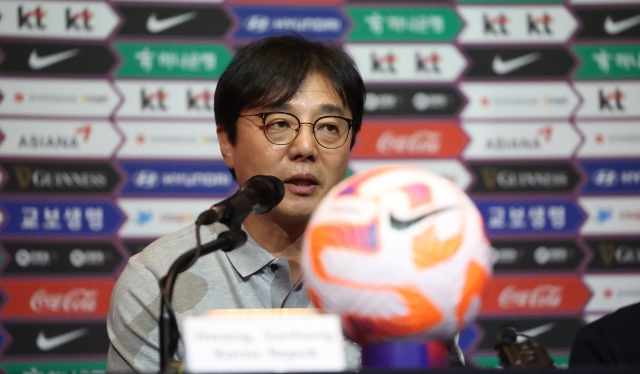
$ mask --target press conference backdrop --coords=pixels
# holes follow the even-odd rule
[[[156,238],[192,223],[199,212],[237,188],[221,159],[215,131],[213,104],[216,81],[238,47],[258,38],[293,30],[307,37],[337,41],[354,57],[368,88],[364,123],[350,161],[350,173],[389,163],[405,163],[440,173],[468,192],[480,209],[493,245],[495,278],[490,281],[479,320],[461,334],[460,344],[473,365],[495,367],[494,333],[503,322],[513,323],[547,347],[558,365],[565,365],[573,337],[581,325],[640,298],[640,0],[484,0],[380,1],[241,1],[0,1],[0,179],[1,238],[0,365],[6,372],[103,372],[108,344],[105,323],[111,290],[127,259]]]

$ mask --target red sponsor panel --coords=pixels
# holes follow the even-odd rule
[[[551,276],[535,277],[501,276],[490,279],[485,289],[481,313],[529,314],[554,313],[579,313],[590,297],[590,292],[577,276]]]
[[[0,284],[8,296],[0,313],[2,317],[7,317],[103,317],[108,315],[110,298],[115,281],[111,279],[100,280],[90,279],[76,279],[72,280],[2,280]]]
[[[468,142],[468,138],[455,122],[443,122],[377,121],[365,121],[357,137],[357,141],[352,153],[353,158],[450,158],[457,157],[462,151]]]

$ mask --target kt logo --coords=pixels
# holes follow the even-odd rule
[[[508,35],[508,32],[506,28],[506,24],[510,21],[505,15],[501,13],[498,17],[493,18],[489,18],[486,14],[483,15],[484,21],[484,34],[490,34],[497,35],[498,33],[502,35]]]
[[[165,105],[165,100],[168,95],[163,89],[159,89],[158,91],[147,94],[144,88],[141,91],[141,109],[149,109],[154,110],[158,109],[164,111],[167,109]]]
[[[434,52],[427,56],[422,56],[417,52],[415,56],[416,60],[416,71],[423,71],[428,72],[432,71],[438,73],[440,72],[439,65],[441,58],[436,52]]]
[[[378,58],[374,53],[371,54],[372,66],[372,71],[396,73],[394,65],[396,58],[391,52]]]
[[[550,25],[553,21],[552,17],[545,13],[540,17],[534,18],[530,13],[527,14],[528,26],[528,33],[531,34],[536,33],[534,34],[542,35],[540,34],[552,35],[552,31]]]
[[[93,18],[94,14],[92,13],[86,8],[83,11],[72,14],[70,8],[66,8],[66,29],[68,30],[73,28],[75,30],[80,30],[82,29],[90,31],[93,29],[89,22]],[[79,21],[82,21],[80,26]]]
[[[625,97],[624,93],[618,89],[611,93],[605,93],[601,88],[599,92],[600,112],[606,109],[613,113],[614,109],[620,111],[624,111],[624,106],[622,105],[622,101]]]
[[[196,94],[192,94],[191,90],[187,90],[187,102],[189,110],[194,109],[198,111],[202,109],[206,111],[213,111],[214,94],[208,90],[203,91],[202,93]]]
[[[33,30],[34,25],[31,21],[35,21],[35,26],[39,29],[44,30],[46,26],[42,22],[43,18],[47,15],[47,12],[43,11],[39,5],[34,10],[25,12],[22,5],[18,9],[18,24],[19,28],[26,27]]]

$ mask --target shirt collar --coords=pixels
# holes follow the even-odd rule
[[[276,258],[257,244],[247,232],[247,242],[243,245],[229,252],[225,252],[225,254],[232,265],[242,278],[246,278],[255,273],[276,259]],[[227,227],[218,223],[209,226],[212,233],[217,234],[228,229]],[[244,226],[242,226],[242,230],[246,232]]]

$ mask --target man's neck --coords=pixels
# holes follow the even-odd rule
[[[293,284],[297,283],[302,274],[300,263],[303,236],[306,226],[306,222],[302,222],[289,223],[278,220],[277,217],[268,217],[268,214],[262,215],[250,214],[244,222],[244,226],[251,237],[257,244],[277,258],[285,258],[288,260]]]

